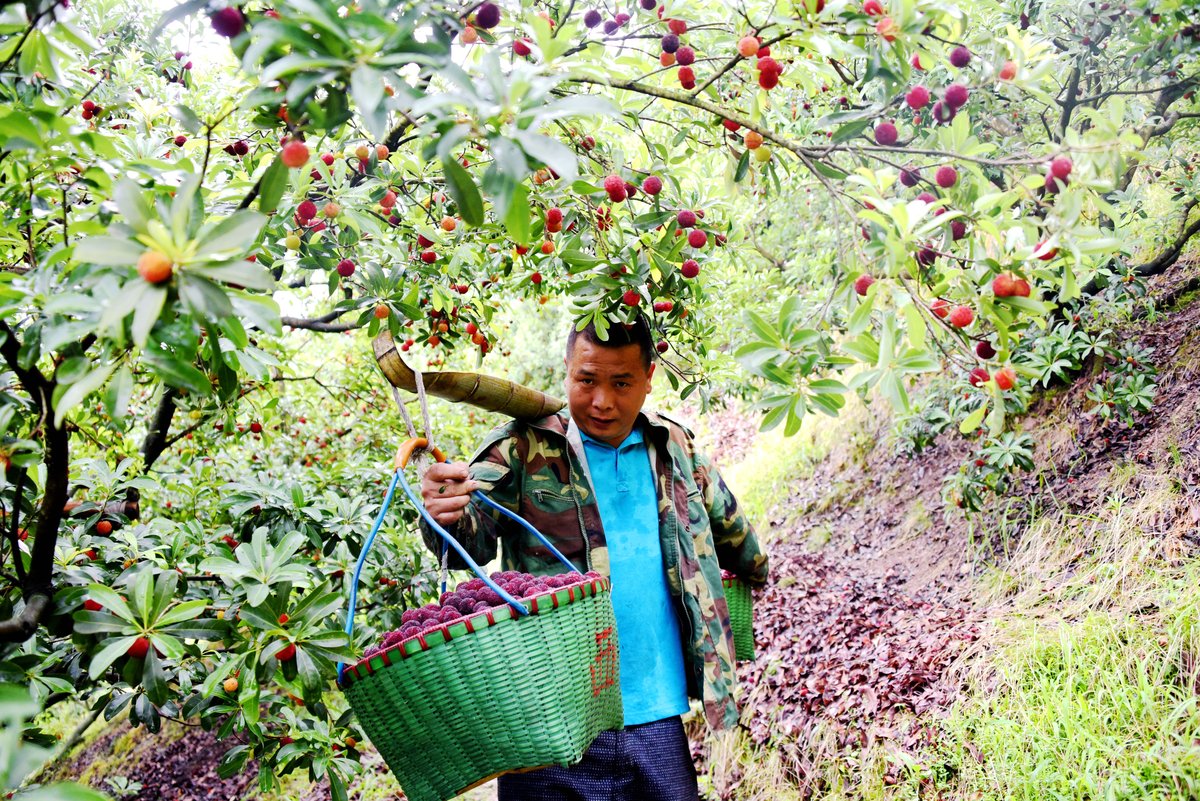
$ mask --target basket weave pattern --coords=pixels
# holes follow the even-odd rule
[[[734,578],[723,578],[722,582],[729,611],[731,626],[734,637],[735,655],[736,660],[754,660],[753,614],[753,602],[749,585],[740,579]]]
[[[378,749],[411,801],[444,801],[495,776],[508,771],[577,762],[599,731],[620,728],[623,722],[615,622],[607,579],[598,579],[524,601],[533,614],[520,618],[506,605],[446,625],[430,634],[404,641],[355,665],[345,673],[345,692],[365,733]]]

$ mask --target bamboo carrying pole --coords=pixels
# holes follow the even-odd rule
[[[565,402],[555,397],[507,380],[471,372],[431,372],[422,374],[425,392],[452,402],[466,402],[486,410],[502,413],[517,419],[534,420],[554,413],[565,407]],[[392,385],[410,392],[417,392],[415,373],[402,359],[389,331],[383,330],[373,341],[375,357],[383,373]]]

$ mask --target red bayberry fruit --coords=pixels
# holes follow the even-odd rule
[[[426,249],[421,252],[420,257],[421,261],[427,264],[432,264],[437,260],[437,256],[436,252],[430,249]]]
[[[294,659],[296,655],[296,647],[294,643],[289,643],[275,653],[276,660],[283,661],[288,661]]]
[[[668,343],[664,340],[660,340],[656,345],[656,351],[661,354],[666,352],[669,348]]]
[[[681,273],[685,279],[690,279],[695,278],[699,273],[700,270],[699,265],[694,259],[686,259],[681,266]]]
[[[957,219],[950,222],[950,228],[952,241],[957,241],[965,237],[967,231],[965,222]]]
[[[909,107],[914,110],[919,110],[927,105],[930,99],[930,93],[926,87],[918,85],[909,90],[905,97],[906,102]]]
[[[1047,242],[1040,242],[1035,247],[1034,254],[1039,260],[1048,261],[1054,259],[1057,255],[1057,248],[1049,246]]]
[[[696,225],[697,219],[696,214],[690,210],[680,210],[677,215],[677,222],[680,228],[690,228]]]
[[[742,126],[738,123],[728,119],[724,119],[722,122],[723,127],[725,127],[728,131],[733,132],[737,132]]]
[[[941,319],[945,319],[949,313],[950,305],[946,300],[939,298],[933,301],[930,306],[931,311],[938,317]]]
[[[678,36],[672,33],[668,33],[663,36],[660,41],[660,45],[663,52],[671,54],[675,54],[680,46],[680,42]]]
[[[746,58],[753,57],[757,52],[760,46],[758,38],[753,36],[745,36],[740,39],[737,46],[739,54]]]
[[[969,90],[964,84],[951,84],[945,91],[943,96],[945,103],[956,110],[962,107],[969,99]]]
[[[907,187],[915,187],[919,182],[920,178],[920,174],[918,170],[911,168],[901,169],[899,177],[900,183]]]
[[[187,137],[184,135],[179,135],[174,138],[174,144],[178,147],[182,147],[187,141]]]
[[[682,88],[689,90],[695,88],[695,78],[694,71],[689,67],[681,67],[678,71],[678,77]]]
[[[702,230],[698,229],[694,229],[689,232],[687,239],[689,244],[692,248],[699,249],[703,248],[707,243],[707,234]]]
[[[349,259],[341,259],[336,266],[337,273],[344,278],[353,275],[355,269],[355,265],[353,261]]]
[[[951,121],[955,118],[957,111],[954,107],[943,101],[939,100],[934,105],[932,109],[932,115],[935,121],[939,123],[947,123]]]
[[[998,74],[999,79],[1006,81],[1011,80],[1016,76],[1017,70],[1017,66],[1015,62],[1009,60],[1004,62],[1004,63]]]
[[[671,19],[667,22],[670,32],[678,36],[682,36],[687,32],[688,28],[686,21],[679,19]]]
[[[863,7],[863,13],[869,16],[876,16],[883,15],[885,12],[884,8],[879,0],[865,0]]]
[[[127,649],[127,655],[135,659],[143,659],[147,654],[151,644],[148,638],[144,637],[138,637]]]
[[[586,27],[590,28],[594,28],[601,23],[602,19],[600,12],[594,9],[592,9],[585,13],[583,20]]]
[[[923,192],[918,195],[916,199],[924,202],[928,204],[932,204],[937,202],[938,198],[930,192]]]
[[[983,359],[992,359],[997,353],[991,343],[985,340],[977,343],[975,349],[977,356]]]
[[[513,41],[513,52],[520,57],[525,57],[531,55],[530,40],[522,38]]]
[[[1013,276],[1008,273],[1001,273],[993,280],[992,285],[993,293],[995,297],[1009,297],[1015,295],[1015,282]]]
[[[533,272],[530,277],[530,281],[535,285],[539,285],[543,280],[543,276],[538,272]]]
[[[113,527],[112,522],[105,520],[101,520],[96,523],[95,529],[98,534],[104,536],[111,534]]]
[[[428,248],[432,246],[434,242],[423,235],[418,234],[417,239],[417,243],[419,247],[424,248]]]
[[[951,165],[944,165],[937,170],[935,176],[935,180],[939,187],[945,188],[949,188],[954,186],[959,178],[957,172]]]
[[[854,291],[860,296],[865,296],[867,293],[871,285],[875,284],[875,280],[870,274],[862,274],[854,281]]]
[[[761,88],[765,90],[769,90],[774,88],[778,85],[780,78],[780,73],[778,72],[764,70],[759,73],[758,82]]]
[[[886,42],[893,42],[898,36],[901,31],[900,25],[891,17],[884,17],[877,21],[875,28],[878,35]]]
[[[695,62],[695,52],[690,46],[680,46],[675,53],[677,63],[681,66],[688,66]]]
[[[967,47],[959,45],[952,50],[950,57],[950,63],[955,67],[960,69],[966,67],[969,63],[971,59],[971,53]]]
[[[1013,295],[1020,297],[1029,297],[1031,293],[1031,286],[1027,280],[1023,278],[1018,278],[1014,283],[1014,290]]]
[[[949,314],[949,321],[952,326],[959,328],[964,328],[969,326],[974,320],[974,314],[971,308],[959,305],[953,308]]]
[[[663,184],[661,179],[657,176],[652,175],[643,180],[642,186],[642,191],[651,196],[657,195],[662,190]]]
[[[83,608],[88,611],[98,612],[104,608],[99,603],[91,599],[86,599],[83,604]]]
[[[1001,390],[1007,390],[1012,389],[1016,382],[1016,375],[1014,370],[1010,367],[1004,367],[996,372],[994,377],[997,385]]]
[[[1065,183],[1073,168],[1073,164],[1070,158],[1064,157],[1057,157],[1051,161],[1049,170],[1051,175]]]
[[[604,181],[604,188],[613,203],[624,201],[627,196],[626,184],[623,178],[615,174],[609,174]]]
[[[968,379],[969,384],[974,387],[978,387],[990,380],[990,376],[985,368],[980,367],[976,367],[969,372]]]
[[[876,142],[881,145],[886,146],[893,146],[898,140],[898,132],[896,126],[890,122],[882,122],[877,125],[874,131]]]
[[[309,149],[305,143],[297,139],[293,139],[283,146],[280,153],[280,158],[284,165],[289,168],[298,168],[304,166],[308,161],[310,156]]]

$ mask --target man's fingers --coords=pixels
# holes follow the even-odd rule
[[[459,481],[466,480],[469,476],[468,466],[464,463],[455,463],[451,464],[443,463],[433,463],[425,474],[425,478],[436,482]]]

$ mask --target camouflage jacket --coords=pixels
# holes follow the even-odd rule
[[[729,489],[706,457],[694,449],[691,431],[657,413],[641,412],[659,503],[659,531],[669,588],[675,598],[683,635],[689,696],[702,700],[709,725],[717,729],[734,725],[738,716],[733,694],[736,685],[731,628],[721,580],[722,567],[757,585],[767,580],[768,562],[750,525]],[[580,570],[592,569],[609,574],[606,542],[578,429],[562,411],[530,423],[514,421],[491,432],[471,460],[471,475],[493,500],[520,515],[545,535]],[[538,540],[500,514],[472,502],[452,533],[480,565],[495,559],[497,540],[501,542],[502,569],[541,574],[561,573],[564,568]],[[425,545],[440,554],[440,537],[422,524]],[[451,551],[450,567],[460,569],[466,565]]]

